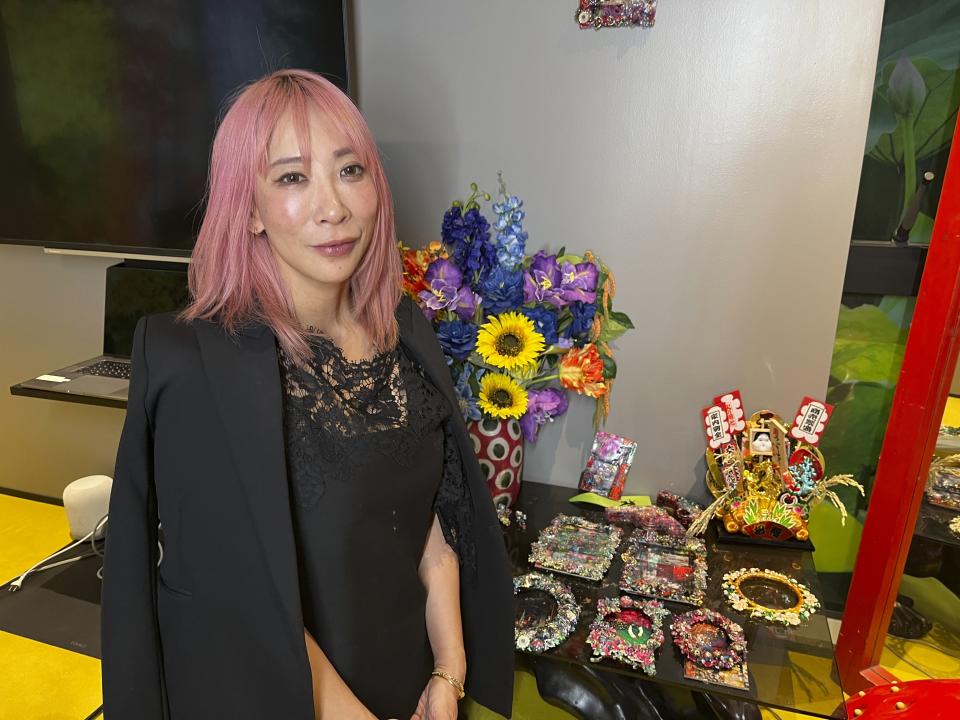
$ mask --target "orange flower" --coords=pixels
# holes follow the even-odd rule
[[[420,291],[429,289],[424,279],[426,269],[433,260],[440,258],[446,259],[448,254],[439,241],[433,241],[425,249],[414,249],[404,246],[402,242],[398,243],[403,263],[403,291],[411,297],[416,298]]]
[[[559,366],[559,380],[564,387],[594,398],[603,397],[608,391],[608,387],[603,377],[603,363],[596,346],[591,343],[581,348],[572,348],[562,356]]]
[[[426,263],[421,261],[420,255],[422,251],[408,249],[403,252],[403,291],[412,297],[416,297],[420,291],[428,289],[424,279],[426,267]]]

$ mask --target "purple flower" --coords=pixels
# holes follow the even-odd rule
[[[561,267],[561,293],[564,300],[568,302],[577,301],[591,303],[595,301],[598,276],[597,266],[589,262],[575,264],[568,262],[564,262]]]
[[[528,391],[528,403],[527,410],[519,421],[525,439],[529,442],[535,442],[537,438],[539,427],[545,423],[563,414],[568,409],[568,400],[564,391],[557,388],[544,388],[544,389]]]
[[[441,322],[437,328],[436,333],[439,342],[446,354],[460,360],[466,359],[475,348],[477,340],[478,329],[475,324],[458,320]]]
[[[543,251],[539,251],[533,258],[531,265],[524,274],[524,303],[544,302],[552,305],[557,308],[562,307],[568,303],[562,296],[561,286],[562,282],[561,267],[557,264],[555,255],[546,255]]]
[[[438,311],[446,309],[456,313],[463,320],[471,318],[479,301],[479,297],[467,286],[462,285],[463,276],[459,268],[451,261],[444,259],[437,259],[428,266],[424,279],[429,289],[419,293],[426,316],[432,320]]]
[[[458,266],[449,260],[440,258],[432,262],[426,270],[424,279],[428,286],[432,286],[435,281],[442,284],[453,286],[459,288],[463,283],[463,276]]]

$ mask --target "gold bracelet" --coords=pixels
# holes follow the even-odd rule
[[[462,682],[452,675],[442,670],[434,669],[431,674],[431,677],[435,676],[443,679],[450,683],[458,692],[458,700],[462,700],[465,696],[464,686]]]

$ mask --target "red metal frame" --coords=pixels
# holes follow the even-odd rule
[[[958,352],[957,336],[960,317],[960,123],[955,131],[927,258],[879,462],[836,650],[842,685],[849,694],[871,684],[863,673],[878,664],[915,525],[927,475]]]

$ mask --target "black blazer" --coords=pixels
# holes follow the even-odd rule
[[[102,593],[102,679],[105,717],[109,720],[212,720],[216,718],[313,720],[312,679],[305,647],[283,439],[281,387],[275,337],[267,325],[250,323],[232,337],[215,322],[174,323],[172,312],[141,317],[135,331],[129,399],[118,452],[109,509]],[[466,690],[476,701],[510,717],[513,681],[513,610],[511,574],[500,527],[462,418],[455,412],[455,427],[473,501],[478,584],[472,589],[463,573],[461,604],[468,667]],[[456,409],[457,401],[452,380],[432,327],[413,303],[404,297],[397,309],[401,340]],[[158,519],[162,527],[163,557],[158,569]]]

